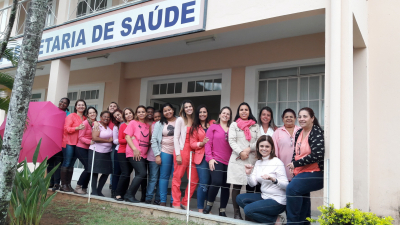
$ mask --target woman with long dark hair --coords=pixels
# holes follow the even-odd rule
[[[203,212],[204,206],[204,201],[206,200],[208,192],[208,188],[210,180],[210,172],[208,168],[208,164],[205,158],[205,146],[209,139],[206,135],[206,133],[209,128],[215,121],[210,119],[206,105],[201,105],[197,107],[195,114],[195,118],[189,133],[190,143],[191,148],[194,150],[193,161],[196,165],[196,169],[198,174],[199,179],[199,183],[197,191],[197,206],[199,212]]]
[[[299,110],[298,117],[298,121],[301,129],[296,132],[294,153],[291,163],[287,165],[294,176],[292,180],[287,187],[286,191],[287,201],[287,217],[288,223],[307,223],[306,219],[311,213],[311,209],[310,192],[319,190],[323,188],[324,152],[325,154],[324,136],[324,132],[319,124],[314,112],[311,108],[306,107]]]
[[[275,125],[274,121],[273,112],[271,108],[267,106],[265,106],[260,110],[258,120],[260,128],[260,135],[268,135],[272,137],[272,136],[277,128],[279,128]]]
[[[135,170],[135,176],[131,184],[124,197],[124,200],[128,202],[136,203],[140,202],[135,197],[137,191],[140,185],[142,188],[142,192],[146,190],[147,182],[145,179],[147,175],[146,161],[149,146],[150,136],[150,128],[146,120],[147,115],[145,106],[140,105],[136,109],[136,115],[135,120],[132,120],[127,127],[124,132],[126,136],[125,137],[127,142],[126,155],[130,163]]]
[[[118,183],[115,195],[115,199],[118,201],[124,201],[123,197],[125,194],[129,186],[130,176],[133,170],[133,168],[126,156],[126,150],[127,142],[125,138],[125,136],[126,136],[124,132],[130,122],[134,119],[135,115],[134,111],[130,108],[126,108],[122,111],[123,113],[123,117],[124,123],[121,123],[119,128],[118,139],[119,145],[118,149],[117,156],[121,170],[121,175],[119,180]]]
[[[60,151],[48,159],[48,163],[47,172],[49,173],[54,167],[63,162],[63,152],[61,148]],[[60,172],[61,170],[60,165],[55,172],[53,174],[50,181],[50,185],[49,188],[53,188],[52,189],[53,192],[60,189]],[[69,103],[70,105],[70,100],[65,97],[60,99],[59,103],[58,108],[66,113],[66,117],[67,116],[71,113],[68,111]]]
[[[215,124],[211,125],[206,134],[209,140],[205,146],[205,158],[208,162],[211,176],[211,183],[210,187],[208,191],[207,203],[205,208],[203,211],[204,214],[209,214],[211,210],[219,190],[221,189],[220,205],[219,212],[219,216],[226,217],[226,205],[228,204],[229,196],[229,190],[230,186],[227,182],[227,172],[229,159],[232,153],[232,149],[229,144],[228,139],[229,126],[230,126],[232,119],[231,120],[232,111],[230,107],[224,106],[219,113],[219,117]]]
[[[164,103],[161,108],[161,120],[155,123],[151,141],[152,147],[155,157],[155,161],[160,168],[159,182],[160,202],[160,206],[166,206],[168,190],[169,180],[173,173],[174,169],[174,134],[176,122],[177,118],[176,119],[175,112],[173,106],[169,103]],[[171,204],[172,206],[173,199],[171,195]]]
[[[189,200],[193,194],[196,188],[197,184],[199,180],[197,172],[195,168],[194,162],[190,163],[190,158],[191,150],[189,136],[189,132],[193,122],[194,118],[194,108],[193,103],[189,100],[184,100],[181,105],[180,114],[179,112],[180,117],[176,121],[175,129],[174,134],[174,146],[175,150],[174,161],[174,170],[172,184],[173,207],[176,208],[186,209]],[[181,202],[181,192],[180,188],[181,184],[181,180],[186,171],[188,179],[189,177],[189,168],[192,167],[191,172],[191,189],[189,194],[187,188]]]
[[[254,165],[250,164],[245,164],[245,171],[247,175],[248,185],[253,186],[257,185],[259,182],[261,185],[261,193],[247,193],[238,195],[236,200],[239,206],[243,208],[246,216],[259,223],[274,224],[276,222],[278,215],[284,212],[285,210],[286,201],[285,190],[288,184],[283,162],[276,157],[273,140],[270,135],[263,135],[258,139],[256,152],[258,161]]]
[[[254,165],[257,159],[256,156],[256,142],[260,135],[260,129],[255,118],[252,113],[250,106],[245,101],[239,105],[235,119],[235,122],[231,123],[229,130],[229,143],[233,151],[229,161],[227,173],[227,183],[233,184],[232,195],[232,201],[234,209],[234,219],[242,219],[239,206],[236,201],[236,197],[240,194],[240,191],[243,185],[246,185],[247,191],[254,191],[254,189],[247,185],[247,178],[245,171],[245,164],[249,164]]]
[[[64,125],[63,145],[63,162],[61,168],[61,180],[62,184],[60,190],[67,192],[73,192],[73,188],[71,186],[71,182],[73,174],[73,167],[76,160],[75,151],[78,140],[79,130],[82,130],[86,127],[82,124],[86,120],[87,108],[86,103],[82,98],[76,101],[74,109],[74,113],[72,113],[66,117]]]
[[[96,120],[97,114],[97,110],[93,107],[88,107],[88,118],[82,123],[85,127],[84,129],[79,131],[78,142],[76,146],[75,153],[78,159],[80,160],[84,167],[84,171],[82,172],[75,188],[74,193],[79,194],[87,194],[86,190],[89,182],[90,176],[90,169],[88,166],[89,152],[88,152],[90,145],[94,144],[94,141],[92,139],[92,130],[93,124]]]
[[[103,111],[100,115],[99,127],[100,131],[92,130],[92,139],[94,143],[88,148],[92,151],[89,151],[89,162],[88,164],[89,168],[93,168],[93,174],[91,186],[92,188],[92,195],[104,196],[102,193],[102,189],[112,171],[111,157],[113,138],[113,133],[109,126],[111,119],[111,113],[107,111]],[[102,174],[99,180],[98,179],[98,174]],[[92,160],[94,165],[92,167]],[[94,162],[93,160],[94,156]]]

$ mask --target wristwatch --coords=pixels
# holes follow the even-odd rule
[[[277,178],[275,182],[273,182],[273,184],[277,184],[278,183],[278,179]]]

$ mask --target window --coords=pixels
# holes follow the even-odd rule
[[[79,0],[77,7],[77,17],[80,17],[91,13],[105,9],[111,5],[109,0]]]
[[[47,13],[45,25],[46,27],[54,25],[55,23],[56,8],[56,0],[50,0],[48,3],[47,9]]]
[[[187,93],[195,92],[199,92],[216,91],[221,91],[222,88],[221,87],[222,79],[210,79],[208,80],[189,81],[188,83]]]
[[[324,125],[324,85],[325,79],[324,77],[325,65],[317,65],[315,66],[311,66],[299,67],[275,70],[265,71],[260,72],[259,77],[258,110],[265,106],[269,106],[273,110],[275,122],[278,126],[284,126],[281,119],[281,114],[286,108],[290,108],[297,112],[300,109],[304,107],[309,107],[313,109],[322,126]]]
[[[182,93],[182,82],[179,82],[175,83],[170,83],[154,84],[153,87],[153,95],[157,95],[172,94],[178,94]]]
[[[37,102],[41,101],[42,94],[40,93],[35,93],[37,94],[33,94],[32,93],[30,102]]]

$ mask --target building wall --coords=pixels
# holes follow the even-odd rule
[[[400,56],[400,44],[399,46],[400,34],[397,30],[400,19],[400,15],[397,10],[400,6],[400,1],[394,0],[388,0],[386,1],[368,1],[368,23],[369,35],[368,46],[369,102],[369,126],[370,166],[370,207],[371,211],[384,216],[390,215],[399,221],[400,205],[400,179],[397,179],[399,160],[400,162],[399,145],[399,141],[397,123],[397,117],[400,111],[400,104],[396,101],[400,94],[400,80],[399,76],[400,66],[399,62]]]

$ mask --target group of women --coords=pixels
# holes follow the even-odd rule
[[[273,111],[268,107],[261,108],[257,120],[247,102],[241,103],[234,118],[231,109],[227,106],[222,108],[216,121],[210,119],[208,107],[202,104],[196,108],[190,100],[183,101],[177,118],[173,105],[167,103],[163,104],[160,111],[156,111],[151,107],[139,106],[134,110],[127,108],[121,110],[116,102],[112,102],[107,109],[100,114],[100,121],[96,121],[98,111],[92,107],[87,108],[84,100],[78,100],[75,104],[74,113],[68,114],[65,120],[63,143],[63,162],[60,170],[62,187],[58,187],[58,180],[55,176],[53,189],[80,194],[86,194],[92,168],[93,167],[92,194],[102,196],[102,189],[109,175],[112,174],[112,197],[119,201],[152,203],[167,207],[168,184],[172,176],[170,206],[179,209],[186,209],[189,200],[197,189],[197,207],[199,212],[209,215],[219,191],[221,190],[219,216],[226,216],[226,209],[232,184],[232,199],[235,219],[242,219],[240,208],[243,208],[247,220],[265,223],[273,223],[280,220],[279,214],[286,211],[287,221],[307,224],[306,218],[310,216],[311,209],[310,192],[323,188],[324,140],[323,131],[311,108],[301,108],[297,114],[291,109],[286,109],[282,115],[283,126],[279,128],[274,124]],[[85,169],[78,180],[75,190],[71,186],[73,167],[76,157],[81,161]],[[181,184],[185,171],[190,178],[191,188],[181,197]],[[59,108],[65,111],[69,103],[69,99],[63,98],[60,102]],[[135,197],[140,186],[142,195],[140,201]],[[135,171],[132,182],[128,184],[133,170]],[[240,194],[244,185],[246,190],[246,194]],[[300,127],[295,126],[297,118]]]

